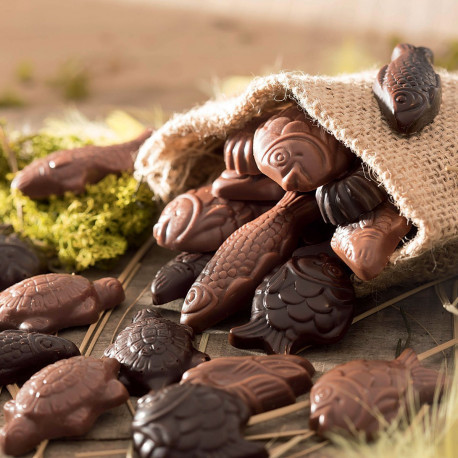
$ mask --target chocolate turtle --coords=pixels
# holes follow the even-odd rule
[[[180,381],[182,374],[189,369],[201,363],[210,359],[206,354],[198,351],[193,347],[192,342],[194,333],[190,327],[178,324],[162,317],[159,312],[152,309],[144,309],[137,313],[131,325],[125,328],[117,337],[114,343],[105,350],[105,356],[117,359],[121,365],[120,375],[119,379],[128,389],[131,394],[141,396],[152,390],[157,390],[167,385]]]
[[[25,280],[10,287],[0,294],[0,330],[13,329],[51,333],[67,327],[86,325],[97,321],[100,312],[107,309],[112,308],[124,300],[124,292],[121,284],[117,279],[109,277],[92,282],[82,276],[76,275],[54,273],[39,275]]]
[[[0,333],[0,385],[5,385],[15,383],[22,383],[40,369],[61,359],[68,358],[81,354],[74,343],[66,339],[60,337],[38,333],[29,333],[25,331],[17,330],[7,330]]]
[[[127,401],[128,393],[124,386],[116,379],[120,364],[115,360],[110,358],[98,359],[90,357],[78,356],[69,359],[65,359],[46,367],[33,376],[22,388],[17,395],[15,400],[9,401],[4,405],[5,425],[0,432],[0,444],[7,455],[21,455],[31,450],[43,440],[61,437],[82,435],[88,431],[100,414]]]

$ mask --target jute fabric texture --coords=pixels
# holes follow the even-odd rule
[[[159,199],[166,201],[190,188],[201,185],[220,172],[224,167],[221,147],[228,133],[240,128],[247,122],[276,104],[294,101],[321,125],[347,146],[364,161],[367,172],[373,175],[387,191],[397,208],[417,229],[416,235],[405,243],[393,254],[387,267],[377,278],[369,282],[353,279],[359,296],[396,283],[424,280],[458,272],[458,173],[446,167],[458,167],[458,74],[439,71],[443,87],[441,110],[434,121],[420,132],[407,137],[394,133],[383,118],[371,89],[377,72],[371,71],[356,74],[333,77],[305,75],[301,73],[283,73],[255,79],[241,96],[222,100],[212,100],[183,114],[175,115],[148,139],[140,149],[135,166],[137,178],[144,178]]]

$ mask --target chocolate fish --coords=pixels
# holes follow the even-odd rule
[[[256,219],[243,226],[231,235],[221,246],[199,276],[189,291],[184,302],[181,318],[181,323],[190,325],[195,331],[199,332],[226,318],[246,306],[247,301],[251,298],[257,286],[271,269],[289,257],[296,247],[302,226],[315,219],[320,215],[314,196],[293,192],[288,192],[273,208]]]
[[[210,386],[187,383],[172,385],[157,392],[151,392],[139,400],[132,425],[133,441],[140,458],[172,457],[177,458],[211,458],[266,458],[268,454],[263,445],[244,439],[242,429],[247,423],[251,413],[249,407],[237,396]]]
[[[318,188],[316,192],[316,197],[324,222],[336,225],[345,225],[358,220],[363,214],[371,211],[380,204],[387,199],[387,195],[383,188],[381,187],[367,175],[361,165],[343,178],[331,182]]]
[[[409,134],[420,131],[423,127],[432,122],[440,108],[442,90],[440,76],[434,72],[433,63],[433,52],[427,47],[418,47],[408,44],[399,44],[394,48],[391,58],[391,62],[383,67],[379,72],[373,86],[373,91],[380,108],[388,123],[395,130],[404,134]]]
[[[209,360],[208,355],[197,350],[193,347],[192,342],[194,335],[191,328],[163,318],[160,313],[152,309],[144,309],[137,313],[130,325],[120,332],[114,343],[105,350],[104,356],[117,359],[121,365],[119,380],[123,383],[132,395],[141,396],[152,390],[157,390],[165,386],[179,381],[185,371],[199,364]]]
[[[268,176],[286,190],[308,192],[340,176],[347,171],[349,167],[355,159],[355,155],[332,135],[327,132],[296,106],[292,106],[273,116],[256,130],[254,138],[253,151],[255,160],[261,172]]]
[[[238,396],[250,407],[253,413],[260,413],[294,403],[297,397],[309,391],[313,383],[311,379],[315,371],[314,367],[307,359],[291,355],[271,355],[264,356],[221,357],[201,364],[183,374],[181,383],[191,383],[211,386],[225,390]]]
[[[350,268],[360,279],[367,281],[376,277],[388,263],[390,257],[403,237],[407,235],[412,226],[405,218],[401,216],[391,204],[386,203],[377,207],[373,212],[363,215],[357,223],[337,227],[331,242],[332,249]]]
[[[51,195],[62,195],[68,191],[79,194],[84,192],[87,184],[95,184],[109,174],[119,174],[125,171],[129,172],[133,171],[135,159],[139,148],[152,133],[152,129],[147,129],[136,139],[122,144],[103,146],[97,146],[91,145],[74,149],[57,151],[43,158],[37,159],[20,171],[11,183],[11,187],[19,190],[24,194],[33,199],[47,198]]]
[[[15,400],[9,401],[4,405],[5,426],[0,430],[0,444],[4,452],[9,455],[22,455],[33,449],[43,440],[69,436],[79,436],[88,432],[98,417],[108,409],[121,405],[129,399],[128,391],[117,379],[119,364],[116,360],[109,358],[98,359],[90,357],[78,356],[62,360],[44,368],[27,381],[18,393]]]
[[[285,354],[298,352],[306,345],[335,343],[345,335],[351,323],[355,296],[349,276],[344,270],[344,266],[335,255],[331,256],[324,251],[314,253],[306,247],[295,251],[291,259],[272,274],[268,275],[257,289],[253,301],[251,322],[230,330],[229,343],[240,348],[262,348],[269,353]]]
[[[184,298],[191,286],[213,255],[213,253],[191,253],[183,252],[170,261],[159,270],[153,280],[151,288],[152,294],[152,304],[159,305],[167,303],[177,299]]]
[[[211,184],[182,194],[170,202],[164,209],[158,221],[152,229],[158,245],[174,250],[197,252],[205,252],[216,251],[226,238],[237,229],[273,207],[273,203],[233,201],[214,197],[211,192]]]
[[[311,402],[310,428],[314,430],[321,436],[325,436],[329,433],[336,433],[350,435],[363,433],[367,439],[373,439],[379,430],[383,428],[383,418],[389,425],[406,406],[410,399],[416,399],[421,403],[432,403],[436,389],[440,394],[444,385],[444,378],[435,370],[422,367],[414,351],[407,348],[398,358],[392,361],[374,360],[356,360],[336,367],[322,376],[312,388],[310,396]]]
[[[230,170],[224,170],[221,174],[212,184],[212,194],[217,197],[233,200],[262,201],[279,201],[283,196],[285,191],[276,183],[265,175],[242,175]]]
[[[7,330],[0,333],[0,386],[15,383],[21,383],[25,381],[42,368],[59,360],[80,355],[80,352],[74,343],[66,339],[51,335],[29,332],[18,330]]]

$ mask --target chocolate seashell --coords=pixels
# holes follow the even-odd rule
[[[316,198],[322,216],[325,222],[335,225],[345,225],[357,221],[363,214],[371,211],[388,198],[387,194],[375,181],[371,179],[360,165],[358,168],[348,175],[338,180],[333,181],[318,188],[316,192]]]

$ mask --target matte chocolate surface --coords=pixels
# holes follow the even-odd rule
[[[138,407],[132,424],[133,438],[135,448],[141,458],[162,457],[184,458],[195,457],[221,457],[260,458],[267,457],[268,453],[260,443],[246,441],[243,437],[243,429],[247,422],[251,413],[249,407],[238,397],[225,391],[208,386],[186,383],[167,387],[156,393],[150,393],[139,400]]]
[[[59,360],[80,355],[79,350],[73,342],[63,338],[46,334],[34,333],[18,330],[7,330],[0,333],[0,386],[15,383],[22,383],[42,368]]]
[[[302,226],[318,218],[319,212],[314,196],[292,192],[287,192],[277,205],[253,221],[248,223],[232,234],[221,246],[196,280],[187,295],[182,309],[181,322],[190,326],[198,333],[222,320],[246,306],[252,297],[257,286],[268,272],[289,257],[296,247]]]
[[[229,235],[246,223],[256,218],[271,208],[273,204],[268,204],[264,202],[257,202],[231,201],[215,197],[211,194],[211,185],[189,191],[175,198],[165,207],[153,230],[157,243],[161,246],[174,250],[197,252],[205,252],[216,251]]]
[[[213,255],[213,253],[189,253],[185,252],[180,254],[161,268],[157,273],[153,280],[151,288],[152,294],[152,300],[154,305],[159,305],[167,303],[180,298],[184,298],[195,280]]]
[[[423,127],[432,122],[440,110],[441,98],[441,83],[440,76],[434,72],[433,63],[433,52],[427,47],[418,47],[408,44],[399,44],[394,48],[391,58],[391,62],[383,67],[378,74],[373,86],[373,91],[380,108],[388,123],[395,131],[405,134],[409,134],[420,131]]]
[[[256,291],[253,301],[251,322],[230,330],[229,342],[236,347],[245,348],[262,348],[269,353],[287,354],[296,352],[309,344],[326,344],[335,343],[343,337],[351,324],[355,295],[349,276],[345,271],[344,266],[335,255],[330,256],[325,249],[315,253],[312,245],[312,252],[306,247],[296,251],[290,260],[273,273],[267,276]]]
[[[255,175],[241,175],[234,171],[226,170],[212,183],[212,194],[217,197],[233,200],[264,201],[279,201],[283,196],[285,191],[275,182],[263,174]]]
[[[373,211],[363,216],[359,222],[345,226],[337,227],[331,242],[331,246],[336,253],[360,279],[367,281],[376,277],[388,263],[390,257],[403,237],[408,233],[412,226],[404,217],[400,216],[391,204],[382,204]]]
[[[21,389],[14,400],[8,401],[4,406],[6,425],[0,430],[0,444],[4,452],[9,455],[21,455],[30,451],[43,440],[69,436],[79,436],[85,434],[91,427],[100,414],[127,401],[129,397],[127,390],[116,378],[120,363],[113,359],[100,359],[78,356],[69,359],[65,359],[46,367],[32,377]]]
[[[333,181],[318,188],[316,192],[316,198],[323,218],[326,223],[330,223],[334,225],[345,225],[357,221],[363,214],[371,211],[380,204],[387,199],[387,195],[383,188],[370,178],[369,174],[363,170],[362,166],[360,166],[348,175],[338,180]]]
[[[440,392],[443,387],[444,379],[437,371],[422,367],[413,349],[406,349],[395,361],[365,360],[356,360],[336,367],[322,376],[311,389],[311,405],[310,428],[314,430],[321,436],[325,436],[329,433],[337,433],[351,435],[355,433],[364,433],[368,439],[372,439],[383,426],[380,417],[390,424],[401,410],[406,407],[410,396],[417,397],[420,403],[432,403],[436,387]]]
[[[60,274],[51,273],[32,277],[14,285],[0,293],[0,330],[11,329],[18,329],[48,333],[52,333],[67,327],[86,325],[97,321],[100,312],[107,309],[112,308],[124,300],[124,292],[121,284],[117,279],[108,277],[98,280],[93,283],[80,275]]]
[[[43,272],[43,265],[37,254],[32,247],[13,234],[7,235],[0,233],[0,291],[20,281]]]
[[[105,350],[105,356],[114,358],[120,362],[121,366],[119,379],[126,387],[132,395],[141,396],[152,390],[157,390],[172,383],[178,382],[185,371],[210,359],[207,354],[198,351],[192,346],[193,330],[187,326],[178,324],[164,318],[157,311],[150,309],[144,309],[137,313],[133,320],[132,324],[119,333],[114,343]]]
[[[334,137],[317,124],[295,105],[273,116],[256,130],[253,147],[254,158],[261,172],[275,181],[285,190],[306,192],[311,191],[345,173],[355,159],[355,155]]]
[[[312,385],[311,378],[315,371],[312,365],[307,359],[290,355],[272,355],[265,356],[222,357],[209,361],[189,370],[183,375],[181,383],[192,383],[212,386],[216,388],[222,389],[237,395],[250,407],[253,413],[260,413],[294,403],[296,397],[309,391]]]
[[[151,135],[152,131],[148,129],[133,141],[115,145],[105,146],[96,146],[92,145],[74,149],[57,151],[44,158],[35,160],[18,173],[11,184],[12,188],[17,188],[24,194],[34,199],[46,198],[52,195],[63,195],[67,190],[77,194],[84,192],[86,185],[96,183],[109,174],[119,174],[125,171],[133,171],[134,163],[138,150],[147,138]]]

